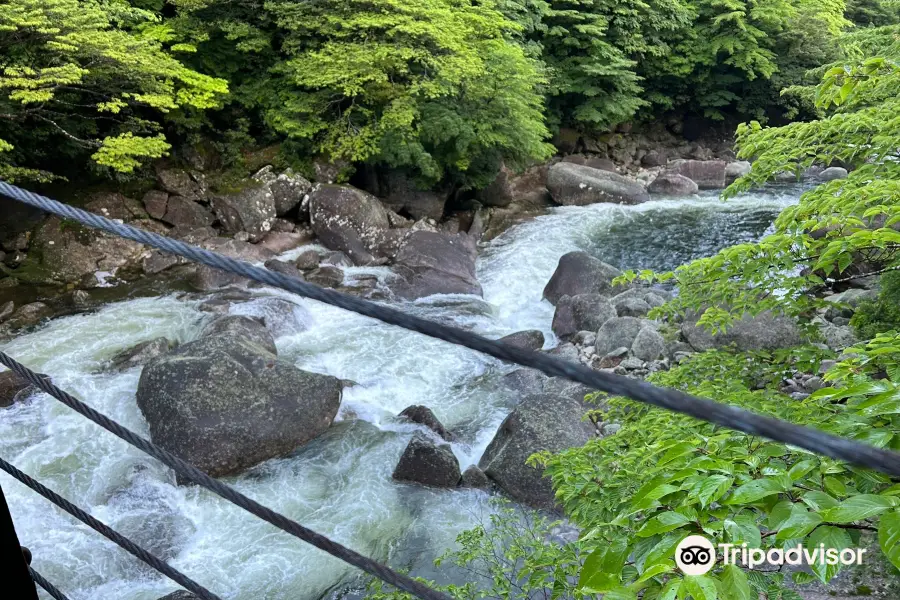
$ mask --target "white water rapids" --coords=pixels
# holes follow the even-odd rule
[[[339,419],[328,432],[290,456],[269,461],[228,482],[252,498],[368,556],[425,577],[442,579],[430,562],[453,544],[456,534],[483,521],[491,510],[488,494],[470,490],[431,490],[391,481],[391,473],[414,428],[394,416],[409,404],[426,404],[459,439],[452,445],[463,469],[477,461],[516,399],[498,385],[497,378],[513,368],[473,352],[274,290],[257,289],[256,296],[280,295],[297,303],[306,330],[286,330],[276,339],[280,356],[304,369],[326,373],[359,383],[345,390]],[[221,597],[230,600],[313,600],[359,583],[358,572],[206,492],[177,486],[166,468],[45,395],[0,411],[0,456],[164,558]],[[581,248],[621,268],[669,268],[735,243],[758,239],[779,209],[797,200],[798,189],[785,188],[722,202],[710,194],[691,200],[660,200],[633,207],[607,205],[561,208],[516,226],[481,249],[477,267],[485,300],[462,296],[435,297],[403,306],[408,311],[495,337],[526,329],[544,330],[548,348],[556,343],[550,329],[553,307],[540,296],[561,254]],[[140,369],[112,375],[101,368],[113,354],[160,335],[183,343],[192,339],[211,316],[196,309],[197,303],[169,296],[116,302],[90,314],[61,318],[3,345],[3,350],[35,370],[51,375],[55,383],[131,429],[148,436],[148,429],[134,401]],[[0,477],[22,542],[34,552],[34,566],[73,599],[155,600],[178,587],[6,475]],[[234,308],[234,312],[256,313],[265,307],[257,300]]]

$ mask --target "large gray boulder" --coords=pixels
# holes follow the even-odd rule
[[[656,194],[662,194],[672,196],[689,196],[695,194],[699,191],[698,185],[692,180],[682,175],[674,173],[661,173],[648,187],[648,192]]]
[[[143,366],[151,360],[168,352],[175,345],[165,337],[161,337],[140,343],[135,346],[122,351],[115,355],[110,361],[110,368],[116,371],[123,371],[134,367]]]
[[[213,213],[195,201],[185,197],[179,196],[172,196],[167,199],[166,206],[166,211],[161,220],[181,231],[190,231],[212,225],[215,220]]]
[[[215,319],[207,324],[201,331],[198,337],[205,338],[229,335],[242,339],[260,347],[273,354],[277,354],[277,348],[273,336],[262,320],[242,315],[228,315]]]
[[[595,351],[599,356],[603,356],[619,348],[624,347],[630,349],[641,330],[648,326],[648,322],[635,317],[624,316],[607,320],[599,329],[595,341]]]
[[[183,590],[179,590],[163,597],[157,600],[197,600],[197,596],[187,591]]]
[[[729,184],[750,173],[752,166],[749,161],[731,161],[726,166],[725,173],[726,183]]]
[[[566,253],[560,259],[557,267],[548,283],[543,290],[543,297],[548,300],[551,304],[556,305],[563,296],[576,296],[582,294],[600,294],[607,295],[611,292],[624,290],[624,287],[616,287],[612,286],[612,280],[622,274],[618,269],[599,260],[582,251]]]
[[[173,195],[183,197],[190,200],[199,201],[204,199],[206,192],[206,184],[202,175],[198,174],[193,174],[181,169],[169,168],[157,168],[156,173],[157,181],[160,188]]]
[[[449,445],[443,444],[438,445],[423,434],[417,432],[413,436],[403,453],[392,475],[395,480],[412,482],[427,486],[445,488],[456,487],[460,480],[461,474],[459,464]]]
[[[10,370],[0,372],[0,408],[5,408],[11,406],[15,403],[22,400],[39,390],[37,388]],[[49,376],[41,375],[42,379],[49,380]]]
[[[264,262],[274,257],[274,253],[258,245],[227,238],[212,238],[199,243],[200,247],[240,260],[250,262]],[[207,291],[231,285],[248,283],[246,279],[240,276],[204,265],[196,265],[192,274],[189,278],[189,283],[198,290]]]
[[[848,177],[848,170],[842,167],[829,167],[820,172],[817,176],[818,180],[827,182],[840,179],[844,179]]]
[[[310,193],[310,217],[313,230],[321,243],[330,249],[344,252],[358,265],[367,265],[376,262],[376,258],[373,254],[390,227],[388,214],[381,202],[374,196],[351,186],[335,185],[319,185]]]
[[[665,354],[666,350],[666,343],[664,338],[658,331],[648,326],[641,329],[633,341],[631,347],[631,351],[634,357],[646,362],[657,360]]]
[[[539,330],[525,330],[502,337],[497,341],[522,349],[537,351],[542,349],[545,341],[543,332]]]
[[[425,426],[433,431],[446,441],[451,441],[453,437],[451,433],[446,429],[431,409],[423,405],[412,405],[402,410],[399,416],[415,423]]]
[[[682,335],[696,351],[731,348],[739,351],[768,350],[791,347],[804,343],[804,338],[798,326],[793,319],[783,316],[776,316],[769,312],[764,312],[754,317],[746,315],[732,324],[726,331],[712,334],[703,327],[697,325],[696,318],[686,320],[682,325]]]
[[[681,175],[695,182],[701,190],[710,189],[721,189],[725,187],[726,181],[726,172],[727,162],[719,160],[678,160],[670,162],[667,166],[666,172]]]
[[[289,169],[280,174],[276,175],[272,167],[267,165],[252,177],[263,184],[272,192],[276,214],[280,217],[288,214],[298,207],[312,188],[312,183],[302,176]]]
[[[464,233],[452,234],[420,230],[409,233],[395,259],[394,269],[400,279],[391,283],[391,288],[398,297],[411,300],[437,294],[470,294],[482,296],[482,289],[475,274],[475,261],[477,252],[474,240]]]
[[[250,240],[255,242],[261,240],[271,229],[277,215],[273,192],[266,185],[251,185],[233,193],[216,195],[211,198],[211,204],[219,220],[226,231],[230,233],[247,232],[250,236]]]
[[[476,199],[486,206],[506,207],[514,203],[526,208],[537,208],[550,205],[552,201],[547,185],[547,165],[542,164],[531,167],[521,173],[515,173],[504,165],[492,183],[485,188],[476,192]]]
[[[582,420],[585,410],[582,404],[574,399],[552,394],[539,394],[527,397],[504,421],[479,462],[479,467],[513,499],[538,509],[555,509],[556,504],[550,481],[544,478],[542,469],[526,465],[526,460],[535,452],[546,451],[557,452],[587,443],[595,434],[595,428],[591,423]]]
[[[413,179],[401,171],[393,170],[384,174],[381,184],[381,192],[385,202],[394,211],[408,215],[417,220],[425,218],[440,220],[444,212],[445,205],[451,194],[448,189],[440,189],[420,188]]]
[[[220,328],[211,324],[206,335],[150,362],[143,370],[137,389],[137,404],[148,423],[151,438],[154,443],[186,460],[214,477],[236,474],[263,461],[289,453],[325,431],[331,424],[340,405],[342,385],[340,380],[330,376],[305,372],[280,359],[267,348],[236,333],[232,325]]]
[[[571,296],[564,296],[557,302],[552,323],[552,330],[558,336],[564,339],[581,331],[596,331],[608,320],[617,316],[617,310],[604,295],[588,293]]]
[[[568,162],[561,162],[554,165],[549,169],[547,186],[555,203],[566,206],[581,206],[601,202],[624,204],[637,204],[648,201],[649,197],[644,187],[636,181],[618,174]]]

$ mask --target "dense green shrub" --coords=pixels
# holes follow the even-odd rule
[[[884,274],[881,278],[881,288],[877,300],[860,303],[851,319],[851,325],[855,328],[862,339],[870,339],[882,332],[894,330],[900,331],[900,272],[895,271]]]

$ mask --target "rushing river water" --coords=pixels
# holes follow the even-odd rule
[[[479,354],[274,290],[259,289],[258,298],[233,310],[247,314],[264,314],[266,296],[279,295],[298,304],[292,326],[285,326],[276,340],[281,357],[305,369],[356,381],[357,385],[345,390],[339,420],[328,432],[290,456],[270,461],[228,482],[247,495],[371,557],[428,578],[453,578],[453,573],[438,573],[431,564],[434,557],[452,545],[457,534],[485,520],[492,509],[487,493],[470,490],[431,490],[391,481],[391,473],[414,428],[394,416],[410,404],[427,404],[458,437],[453,447],[463,469],[477,461],[515,401],[496,381],[511,368]],[[171,561],[173,565],[222,597],[235,600],[313,600],[359,584],[357,572],[202,490],[177,486],[167,469],[50,398],[39,394],[27,402],[0,412],[0,455],[115,528]],[[735,243],[760,238],[780,209],[796,200],[800,190],[784,187],[722,203],[713,193],[691,200],[659,200],[633,207],[607,205],[561,208],[514,227],[482,248],[477,266],[485,300],[462,296],[435,297],[402,306],[404,310],[496,337],[524,329],[544,330],[548,347],[557,343],[550,330],[553,307],[540,296],[562,253],[580,249],[623,268],[670,268]],[[170,296],[119,302],[93,313],[60,319],[4,345],[4,350],[33,369],[52,375],[55,383],[126,426],[146,436],[149,432],[134,400],[140,370],[112,374],[102,370],[109,357],[140,342],[162,336],[181,342],[190,341],[210,317],[193,303]],[[0,477],[23,544],[33,549],[35,567],[74,599],[156,600],[177,587],[4,474]],[[348,275],[362,271],[385,275],[385,269],[348,269]]]

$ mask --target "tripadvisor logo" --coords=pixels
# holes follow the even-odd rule
[[[708,573],[716,564],[718,547],[724,565],[735,565],[740,564],[750,569],[766,564],[771,566],[792,565],[860,565],[866,549],[860,548],[847,548],[843,549],[827,548],[822,543],[817,547],[807,548],[802,545],[788,548],[772,548],[767,551],[760,548],[750,548],[745,544],[740,545],[722,543],[715,545],[704,536],[692,535],[682,540],[675,549],[675,563],[685,575],[702,575]]]

